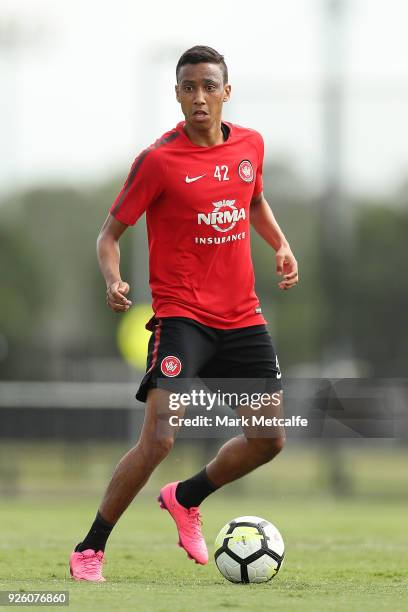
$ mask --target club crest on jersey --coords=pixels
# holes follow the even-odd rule
[[[161,370],[162,374],[168,377],[174,377],[178,375],[181,371],[182,367],[180,359],[178,357],[169,355],[162,359],[161,364]]]
[[[252,182],[254,179],[254,172],[253,167],[250,161],[248,160],[242,160],[239,165],[238,169],[238,173],[241,179],[245,182]]]
[[[222,232],[227,232],[234,228],[238,220],[245,219],[245,208],[236,209],[235,200],[220,200],[222,201],[212,203],[214,207],[214,211],[207,213],[198,213],[197,221],[200,226],[203,223],[211,226],[216,230]]]

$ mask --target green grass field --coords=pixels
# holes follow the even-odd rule
[[[74,583],[69,579],[67,561],[70,550],[83,534],[95,512],[99,498],[84,498],[74,505],[73,498],[17,499],[3,500],[0,505],[0,590],[70,590],[70,610],[140,610],[144,611],[241,610],[329,611],[408,610],[408,535],[406,527],[406,506],[404,502],[364,501],[360,500],[336,501],[326,496],[303,501],[282,496],[270,503],[252,496],[233,496],[220,492],[203,504],[204,530],[211,554],[216,533],[224,523],[238,515],[257,514],[273,521],[282,532],[286,545],[286,558],[280,573],[270,583],[259,585],[235,585],[228,582],[220,575],[211,556],[209,565],[204,567],[194,564],[176,544],[177,537],[174,525],[168,514],[161,511],[151,491],[141,494],[121,520],[111,537],[107,550],[107,562],[104,569],[107,582],[100,584]]]

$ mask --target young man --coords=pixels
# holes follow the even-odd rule
[[[223,105],[230,97],[231,89],[223,56],[210,47],[196,46],[182,54],[176,69],[176,95],[185,119],[136,158],[125,184],[113,205],[97,240],[99,264],[107,285],[106,302],[114,312],[125,312],[130,308],[129,285],[120,278],[119,238],[146,211],[150,260],[150,282],[155,316],[145,326],[153,332],[149,344],[147,370],[136,397],[147,404],[144,423],[138,442],[119,462],[88,534],[76,547],[70,558],[70,574],[77,580],[103,581],[102,566],[106,542],[113,527],[154,470],[172,448],[177,427],[170,426],[170,415],[183,416],[183,410],[170,411],[165,381],[201,378],[230,380],[259,379],[279,402],[258,410],[257,414],[280,414],[281,383],[279,366],[254,289],[254,278],[250,249],[250,223],[276,252],[277,273],[282,276],[279,286],[284,291],[299,282],[296,260],[263,195],[262,187],[263,141],[259,133],[221,120]],[[244,433],[223,445],[214,459],[197,474],[182,482],[169,483],[160,490],[160,505],[172,515],[179,533],[179,544],[196,563],[207,564],[208,553],[200,528],[199,504],[218,488],[241,477],[273,458],[283,447],[284,435],[280,428],[273,436],[254,434],[251,427],[243,426]],[[237,413],[244,415],[246,410],[238,405]]]

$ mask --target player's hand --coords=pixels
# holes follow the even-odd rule
[[[130,289],[129,284],[123,281],[116,281],[107,287],[106,294],[106,302],[109,308],[115,312],[123,312],[128,310],[133,303],[125,297],[128,293]]]
[[[284,246],[276,251],[276,271],[278,276],[284,276],[278,285],[280,289],[285,290],[289,289],[295,286],[299,282],[298,269],[298,264],[289,246]]]

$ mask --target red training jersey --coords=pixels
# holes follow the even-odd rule
[[[250,247],[250,233],[249,212],[251,199],[262,191],[263,140],[259,132],[223,121],[224,143],[209,147],[198,146],[192,143],[183,129],[185,122],[180,122],[174,129],[166,133],[136,158],[125,183],[110,210],[111,214],[124,224],[133,225],[145,211],[148,231],[150,283],[152,294],[152,308],[157,318],[176,316],[189,317],[211,327],[225,329],[244,327],[265,323],[254,288],[254,275]]]

